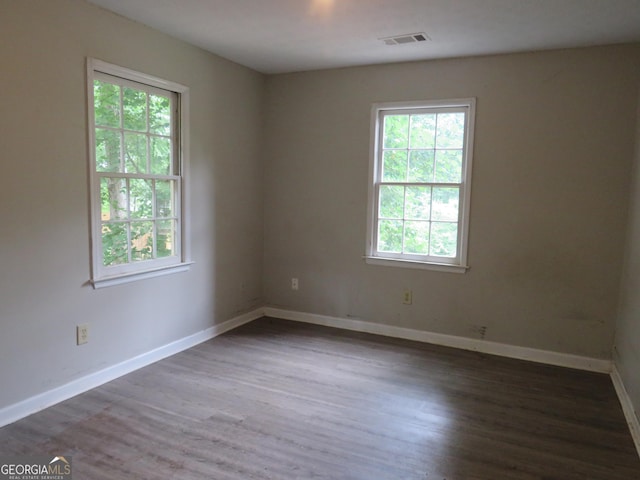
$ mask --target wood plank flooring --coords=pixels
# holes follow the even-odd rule
[[[609,376],[370,335],[264,318],[1,429],[0,454],[71,455],[75,480],[129,479],[204,479],[227,480],[265,479],[438,480],[640,480],[640,462]]]

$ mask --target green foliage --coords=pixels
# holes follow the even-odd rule
[[[429,220],[431,213],[431,203],[432,187],[423,187],[413,186],[411,187],[406,187],[405,207],[406,209],[405,218],[412,220]]]
[[[402,219],[404,216],[404,187],[400,186],[381,186],[380,191],[380,198],[379,215],[381,218],[396,219]]]
[[[162,220],[156,222],[157,226],[157,257],[162,258],[174,255],[174,249],[175,243],[174,239],[175,225],[175,220]]]
[[[117,173],[163,175],[173,175],[171,133],[171,111],[170,98],[129,87],[123,87],[96,79],[94,83],[94,102],[96,169],[100,174]],[[114,177],[102,175],[100,181],[103,264],[108,266],[174,255],[176,223],[172,218],[175,214],[175,181]]]
[[[124,119],[123,125],[124,129],[145,132],[147,131],[147,93],[128,87],[123,87],[123,103],[122,101]]]
[[[145,221],[141,222],[130,222],[131,236],[131,258],[134,262],[139,261],[148,260],[153,258],[153,222]]]
[[[172,174],[171,156],[171,143],[169,138],[159,137],[152,136],[150,139],[151,173],[157,175],[168,175]]]
[[[103,220],[122,220],[128,218],[127,201],[127,190],[126,179],[119,178],[101,177],[101,216]]]
[[[119,133],[111,130],[100,128],[96,128],[95,134],[96,146],[96,167],[98,171],[107,172],[119,172],[121,168],[120,165],[121,137]]]
[[[435,148],[436,114],[428,114],[426,115],[411,115],[410,122],[411,126],[410,135],[410,145],[412,149],[431,149]]]
[[[130,193],[129,208],[131,219],[147,219],[153,217],[153,181],[146,179],[139,179],[134,178],[129,179]]]
[[[439,183],[458,183],[461,181],[462,169],[462,150],[456,150],[437,150],[435,158],[435,181]]]
[[[398,253],[402,251],[402,245],[403,223],[401,220],[379,220],[378,245],[378,249],[381,251]]]
[[[404,238],[404,253],[425,255],[429,253],[430,227],[430,222],[407,221],[405,223]]]
[[[437,221],[458,221],[459,199],[459,187],[433,187],[432,208],[432,220]]]
[[[464,129],[464,123],[465,113],[442,113],[437,115],[437,124],[436,147],[438,149],[445,149],[449,148],[458,149],[463,149]]]
[[[456,256],[460,189],[458,185],[462,178],[462,161],[465,113],[424,114],[388,115],[384,117],[382,164],[382,182],[401,183],[423,183],[424,186],[381,185],[379,193],[378,251],[450,257]],[[451,187],[431,186],[435,184],[451,184]]]
[[[120,128],[120,87],[100,80],[94,80],[94,106],[95,122],[96,126],[100,126]]]
[[[455,257],[457,253],[457,223],[436,223],[432,223],[430,254],[435,256],[450,257]]]
[[[159,217],[166,218],[174,216],[174,201],[175,181],[168,181],[156,180],[155,183],[156,205],[156,216]]]
[[[103,264],[106,266],[116,265],[128,263],[128,245],[127,224],[123,223],[103,224],[102,233]]]
[[[434,175],[434,150],[413,150],[409,152],[409,169],[408,182],[432,182]]]
[[[383,152],[383,167],[382,178],[384,182],[404,182],[407,178],[407,152],[403,150],[391,150]]]
[[[389,115],[384,117],[384,129],[383,148],[387,149],[398,148],[408,148],[409,142],[409,115]]]
[[[150,124],[149,129],[152,134],[167,136],[171,134],[170,128],[171,122],[170,100],[167,97],[151,94],[148,96],[149,102],[149,122]]]

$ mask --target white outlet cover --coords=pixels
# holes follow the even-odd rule
[[[83,324],[85,325],[78,325],[76,330],[77,336],[77,345],[82,345],[88,343],[88,332],[89,328],[88,324]]]

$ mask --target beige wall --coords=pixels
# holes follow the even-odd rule
[[[638,101],[638,120],[636,126],[636,146],[634,170],[632,178],[633,182],[625,263],[621,292],[621,300],[615,341],[614,360],[634,406],[636,414],[640,419],[640,95]]]
[[[545,52],[354,68],[273,76],[267,79],[266,139],[265,298],[271,304],[283,308],[475,338],[486,328],[485,340],[600,358],[610,358],[621,271],[633,149],[637,90],[640,77],[640,49],[638,45]],[[462,275],[368,265],[364,264],[369,148],[370,105],[374,102],[467,97],[477,97],[477,107],[468,273]],[[403,289],[413,289],[413,306],[402,305]],[[290,290],[290,277],[300,278],[300,291]]]
[[[261,147],[264,76],[79,0],[0,0],[0,160],[2,184],[0,193],[0,408],[205,329],[263,303],[262,292],[262,168]],[[98,290],[87,285],[89,274],[86,91],[85,57],[89,56],[188,85],[191,89],[192,252],[195,264],[190,272]],[[75,344],[75,324],[90,323],[90,343],[79,348]]]
[[[0,199],[0,409],[14,403],[207,328],[265,303],[290,309],[476,338],[484,328],[486,340],[610,359],[622,266],[640,70],[640,46],[635,45],[355,68],[267,77],[259,74],[79,0],[0,0],[0,162],[3,180]],[[89,56],[188,85],[191,89],[192,250],[195,264],[190,272],[99,290],[88,287],[89,263],[85,59]],[[364,261],[370,109],[372,102],[461,97],[478,97],[469,258],[471,270],[464,275],[366,265]],[[617,344],[619,364],[637,406],[640,402],[638,339],[637,253],[633,246],[640,237],[640,207],[635,207]],[[75,325],[90,323],[90,344],[75,346]],[[404,288],[414,290],[413,306],[401,305]],[[300,291],[290,291],[290,277],[300,278]]]

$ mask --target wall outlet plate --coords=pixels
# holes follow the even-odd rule
[[[83,324],[82,325],[78,325],[76,328],[77,340],[77,345],[82,345],[88,343],[89,324]]]
[[[412,303],[412,290],[408,289],[407,288],[404,292],[403,297],[403,304],[407,305],[411,305]]]

